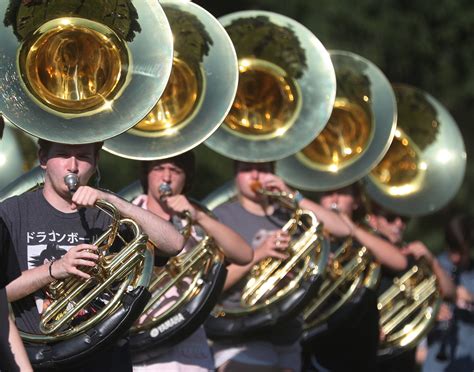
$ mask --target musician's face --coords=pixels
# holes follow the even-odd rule
[[[402,242],[404,233],[406,228],[406,221],[402,217],[394,215],[387,215],[381,214],[376,217],[377,223],[376,227],[380,233],[384,235],[391,243],[395,244],[399,244]]]
[[[162,183],[167,183],[171,187],[172,195],[176,195],[181,194],[185,185],[186,177],[184,170],[173,163],[165,161],[157,161],[151,164],[148,174],[148,184],[149,194],[157,200],[160,200],[161,194],[159,188]]]
[[[346,214],[351,217],[356,206],[355,199],[351,193],[344,190],[336,190],[334,191],[325,193],[320,200],[320,204],[325,208],[334,210],[340,213]]]
[[[454,265],[458,267],[465,268],[469,266],[470,260],[470,254],[468,249],[463,249],[455,251],[450,251],[448,252],[449,258]]]
[[[86,185],[95,171],[96,164],[98,159],[98,155],[96,156],[95,144],[71,145],[53,143],[50,148],[47,154],[42,151],[40,154],[40,161],[42,168],[46,170],[45,181],[50,183],[59,195],[65,196],[69,196],[69,191],[67,186],[64,181],[64,177],[71,172],[78,175],[80,185]]]
[[[254,163],[238,162],[236,170],[236,177],[235,175],[236,186],[240,194],[245,197],[252,200],[257,201],[261,200],[261,196],[252,189],[252,185],[256,185],[260,184],[262,188],[262,186],[269,177],[269,176],[273,175],[273,168],[271,163]]]

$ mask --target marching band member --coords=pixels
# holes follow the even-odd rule
[[[286,257],[285,251],[288,246],[290,239],[289,235],[281,229],[288,219],[285,211],[275,205],[268,203],[267,199],[256,192],[254,184],[258,183],[261,188],[273,191],[294,192],[281,179],[274,174],[274,163],[257,163],[235,162],[235,181],[238,195],[237,201],[220,205],[214,211],[219,220],[229,226],[235,228],[254,249],[254,257],[252,262],[245,266],[229,265],[227,278],[225,286],[224,303],[239,303],[242,286],[242,279],[251,269],[253,265],[268,257],[273,257],[282,259]],[[275,325],[270,331],[253,336],[251,340],[234,340],[214,342],[213,347],[215,361],[219,371],[299,371],[301,367],[299,339],[301,334],[301,321],[297,319],[292,319],[284,324]],[[303,208],[312,210],[331,232],[337,235],[345,235],[349,233],[347,226],[342,223],[337,215],[330,211],[296,193],[295,199],[299,204]]]
[[[309,356],[305,362],[308,368],[317,368],[317,371],[341,371],[354,370],[373,371],[377,370],[377,355],[379,332],[377,302],[377,293],[366,287],[360,298],[355,298],[353,302],[347,304],[343,307],[352,309],[345,312],[346,317],[338,316],[334,323],[330,318],[327,322],[328,330],[312,341],[308,352]],[[326,192],[321,196],[320,203],[324,208],[335,210],[340,214],[341,218],[351,231],[351,235],[356,244],[366,247],[377,262],[387,270],[398,271],[405,270],[407,263],[406,257],[391,243],[370,232],[363,224],[356,223],[355,214],[360,215],[360,219],[365,218],[361,204],[360,190],[357,183],[343,188]]]
[[[228,262],[237,265],[245,265],[252,261],[253,251],[240,236],[230,228],[215,219],[191,203],[185,195],[190,190],[195,172],[195,154],[191,151],[168,159],[147,162],[143,162],[142,175],[141,180],[145,195],[138,196],[134,203],[173,223],[178,229],[183,227],[183,219],[180,215],[186,211],[190,212],[193,221],[209,235],[213,237],[218,246],[222,249]],[[154,357],[145,364],[134,364],[134,371],[206,371],[214,369],[214,364],[205,333],[202,326],[190,336],[162,354]],[[185,246],[184,251],[191,250],[204,235],[193,225],[192,237]],[[177,301],[176,297],[170,297],[169,301]]]
[[[86,279],[90,276],[83,271],[82,267],[95,267],[98,256],[94,252],[98,248],[91,244],[93,238],[106,230],[109,224],[109,217],[99,210],[84,207],[92,207],[99,198],[113,203],[123,216],[129,217],[136,221],[158,248],[160,254],[164,256],[176,255],[182,247],[183,239],[172,225],[151,213],[131,204],[112,194],[86,186],[96,168],[102,143],[75,145],[69,145],[54,143],[39,139],[39,158],[41,166],[45,171],[44,187],[7,200],[0,204],[0,216],[4,219],[18,257],[22,275],[7,286],[8,297],[12,304],[19,329],[38,334],[39,316],[47,302],[39,291],[54,280],[66,278],[73,275]],[[130,371],[132,367],[127,345],[114,346],[86,362],[78,371]],[[79,186],[73,196],[64,181],[64,177],[71,173],[78,176]]]
[[[402,253],[409,258],[409,267],[414,263],[413,259],[417,259],[424,257],[432,269],[438,280],[439,289],[442,297],[446,299],[453,299],[455,295],[455,288],[453,283],[449,276],[443,269],[437,260],[422,242],[416,241],[404,244],[403,237],[407,224],[406,218],[393,213],[374,203],[372,211],[369,217],[369,225],[383,237],[393,244],[400,247]],[[378,363],[380,371],[412,371],[416,370],[416,348],[406,351],[397,356]],[[391,286],[394,278],[401,274],[392,271],[382,270],[382,276],[378,294],[381,294]],[[382,333],[381,337],[385,337]]]

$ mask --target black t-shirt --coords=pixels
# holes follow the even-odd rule
[[[16,255],[13,246],[12,246],[9,232],[3,220],[0,217],[0,289],[5,287],[9,283],[21,275],[21,273]]]
[[[44,265],[53,259],[59,259],[72,247],[82,243],[91,243],[109,227],[110,217],[96,208],[83,208],[73,213],[64,213],[56,209],[47,202],[43,195],[43,190],[39,189],[7,200],[0,204],[0,213],[10,234],[11,240],[16,253],[21,271],[23,271]],[[45,305],[44,294],[41,289],[34,294],[12,303],[17,325],[20,330],[30,333],[39,333],[39,315]]]

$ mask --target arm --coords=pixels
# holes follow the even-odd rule
[[[393,271],[402,271],[406,269],[408,262],[406,256],[394,245],[386,240],[381,238],[357,225],[345,214],[341,214],[340,217],[343,222],[349,229],[351,233],[350,233],[358,242],[369,250],[377,262]]]
[[[164,220],[151,212],[134,205],[113,194],[94,189],[87,186],[80,186],[73,196],[72,200],[75,206],[79,206],[90,207],[94,206],[95,202],[100,199],[105,200],[111,203],[118,209],[122,216],[130,218],[138,223],[143,230],[148,236],[151,242],[155,244],[160,253],[166,256],[172,256],[176,255],[182,250],[184,243],[184,239],[174,227],[169,222]]]
[[[75,275],[87,279],[90,275],[78,269],[78,266],[87,266],[92,267],[96,265],[96,261],[99,257],[93,252],[98,248],[89,244],[82,244],[72,248],[60,259],[51,264],[50,262],[35,268],[23,271],[19,277],[7,285],[7,294],[9,302],[13,302],[23,298],[31,294],[44,287],[56,279],[63,279],[71,275]],[[50,274],[50,264],[51,266],[51,271],[52,277]]]
[[[181,213],[188,211],[191,215],[192,220],[199,225],[213,238],[216,243],[223,251],[229,262],[239,265],[245,265],[251,263],[253,256],[253,249],[247,244],[243,238],[232,229],[212,217],[204,211],[197,208],[183,195],[176,195],[166,198],[166,206],[174,213]]]
[[[456,288],[453,282],[450,277],[441,266],[437,259],[421,241],[415,241],[408,244],[404,249],[404,253],[413,255],[417,260],[422,257],[424,257],[430,265],[434,273],[438,280],[439,289],[443,298],[443,299],[454,302],[456,299]]]
[[[17,364],[22,372],[27,371],[33,371],[32,367],[29,360],[24,346],[15,323],[13,319],[9,318],[10,331],[9,334],[9,340],[16,364]]]
[[[299,203],[300,207],[311,211],[316,215],[317,219],[323,223],[325,228],[333,235],[339,237],[347,236],[350,232],[346,224],[344,224],[339,215],[332,211],[326,209],[317,203],[304,197]],[[267,176],[266,180],[262,183],[265,189],[282,191],[288,193],[295,194],[295,191],[290,189],[280,178],[272,174]]]
[[[343,222],[338,214],[332,211],[326,209],[317,203],[310,200],[304,197],[299,203],[300,207],[311,210],[324,225],[325,228],[333,235],[337,237],[343,237],[349,235],[350,231],[345,223]]]

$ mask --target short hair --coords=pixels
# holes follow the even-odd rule
[[[182,169],[185,174],[185,184],[182,192],[185,193],[189,192],[191,190],[196,168],[195,159],[195,153],[191,150],[182,154],[172,157],[160,160],[146,161],[141,162],[142,168],[141,166],[140,180],[144,193],[147,194],[148,192],[148,174],[152,166],[157,163],[169,162],[174,164],[181,169]]]
[[[43,152],[44,154],[48,155],[51,148],[55,142],[54,142],[40,138],[37,141],[39,149],[39,152]],[[102,147],[104,142],[96,142],[92,144],[94,145],[94,156],[97,156]]]

